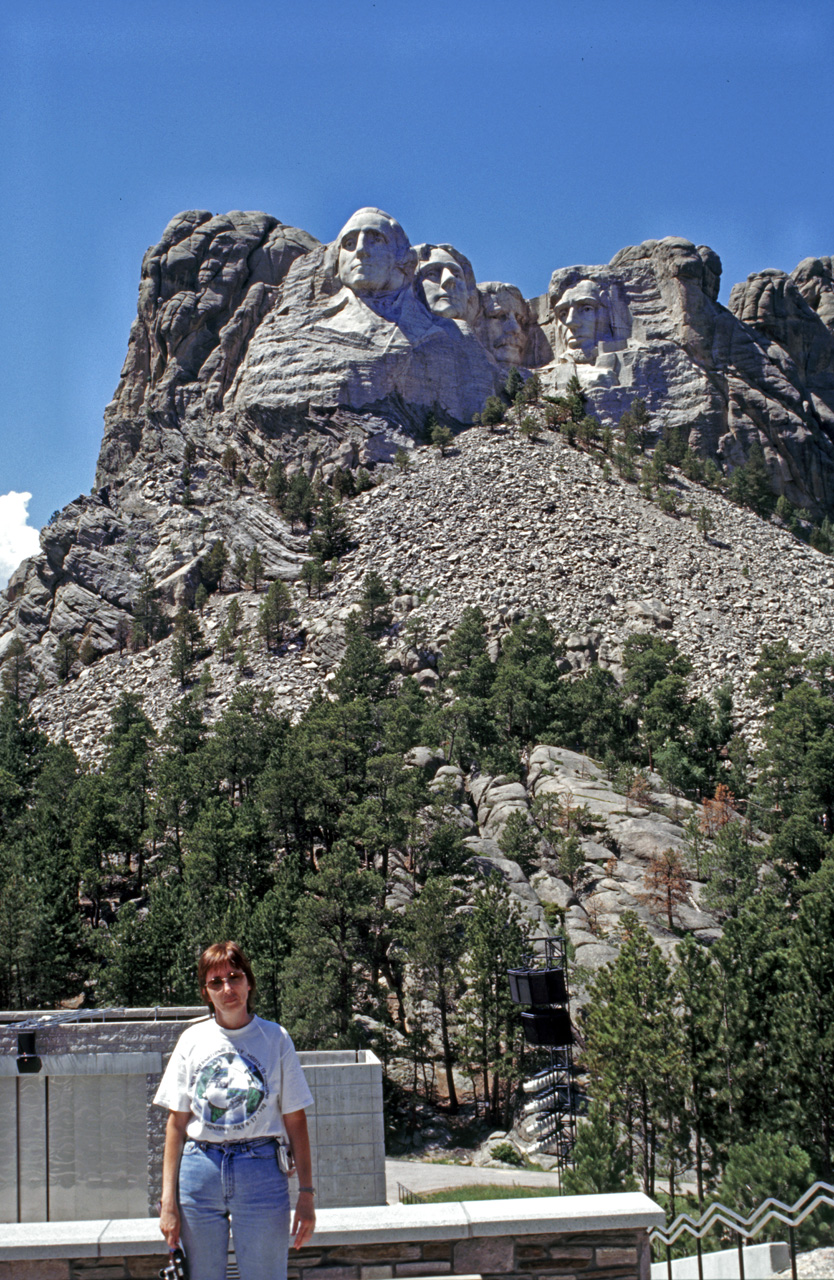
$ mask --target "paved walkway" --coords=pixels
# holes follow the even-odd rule
[[[530,1171],[523,1169],[498,1169],[473,1166],[435,1163],[413,1160],[400,1160],[386,1159],[386,1191],[388,1203],[397,1203],[399,1198],[398,1183],[410,1190],[421,1194],[435,1190],[473,1185],[496,1184],[515,1186],[550,1187],[558,1193],[558,1178],[556,1172],[549,1173]]]

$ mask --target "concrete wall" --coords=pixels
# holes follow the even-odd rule
[[[769,1280],[790,1267],[790,1246],[784,1242],[766,1242],[743,1247],[745,1277],[749,1280]],[[702,1253],[702,1272],[704,1280],[739,1280],[739,1260],[737,1248]],[[697,1254],[689,1257],[676,1259],[672,1262],[672,1280],[698,1280],[699,1270]],[[651,1280],[667,1280],[668,1268],[665,1262],[651,1264]]]
[[[308,1115],[313,1161],[313,1173],[319,1208],[384,1205],[386,1201],[384,1125],[382,1099],[382,1065],[371,1051],[334,1051],[330,1052],[302,1052],[299,1056],[316,1104]]]
[[[166,1114],[151,1104],[163,1067],[185,1025],[203,1012],[199,1006],[172,1010],[111,1011],[107,1020],[46,1022],[36,1030],[36,1052],[43,1062],[39,1074],[22,1076],[17,1071],[18,1023],[22,1018],[37,1019],[39,1014],[0,1014],[0,1130],[7,1135],[0,1165],[0,1221],[80,1220],[103,1217],[147,1217],[158,1200]]]
[[[36,1031],[36,1050],[44,1065],[37,1075],[20,1076],[17,1069],[17,1029],[13,1014],[0,1017],[0,1222],[82,1220],[155,1216],[160,1190],[166,1112],[152,1103],[162,1071],[184,1026],[205,1012],[198,1007],[176,1010],[128,1011],[104,1021],[46,1023]],[[301,1058],[316,1104],[308,1119],[320,1207],[385,1204],[385,1182],[381,1063],[368,1050],[301,1054]]]

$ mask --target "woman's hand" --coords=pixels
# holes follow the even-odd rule
[[[300,1249],[313,1236],[316,1220],[314,1201],[314,1194],[309,1191],[300,1191],[297,1198],[291,1233],[294,1239],[294,1249]]]
[[[160,1211],[160,1229],[168,1245],[172,1249],[179,1244],[180,1232],[180,1215],[177,1206],[167,1208],[162,1207]]]
[[[170,1248],[174,1248],[179,1243],[180,1231],[180,1217],[177,1199],[178,1172],[182,1152],[185,1141],[187,1124],[191,1118],[191,1112],[179,1112],[171,1110],[168,1116],[163,1161],[162,1186],[162,1198],[160,1204],[160,1229]]]
[[[313,1183],[310,1145],[305,1111],[301,1109],[290,1113],[284,1113],[283,1118],[295,1162],[300,1188],[311,1188]],[[310,1190],[299,1190],[291,1232],[294,1239],[294,1248],[299,1249],[313,1236],[315,1225],[314,1191]]]

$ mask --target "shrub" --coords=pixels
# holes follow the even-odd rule
[[[501,1142],[490,1148],[490,1154],[493,1159],[518,1167],[524,1167],[524,1158],[509,1141]]]

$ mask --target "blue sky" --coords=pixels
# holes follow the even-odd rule
[[[0,493],[28,493],[31,525],[91,487],[105,405],[115,389],[135,308],[141,258],[173,214],[187,208],[262,209],[327,241],[357,206],[375,204],[398,216],[412,240],[451,241],[472,259],[478,279],[508,279],[529,295],[542,292],[556,266],[607,261],[623,245],[674,233],[714,247],[724,262],[722,301],[735,281],[766,266],[791,270],[804,256],[834,253],[834,172],[829,158],[834,84],[829,65],[834,23],[832,0],[687,0],[569,0],[375,0],[235,0],[127,0],[6,0],[0,43],[0,135],[3,154],[0,211],[5,240],[0,373]],[[0,520],[20,518],[21,501],[0,504]]]

